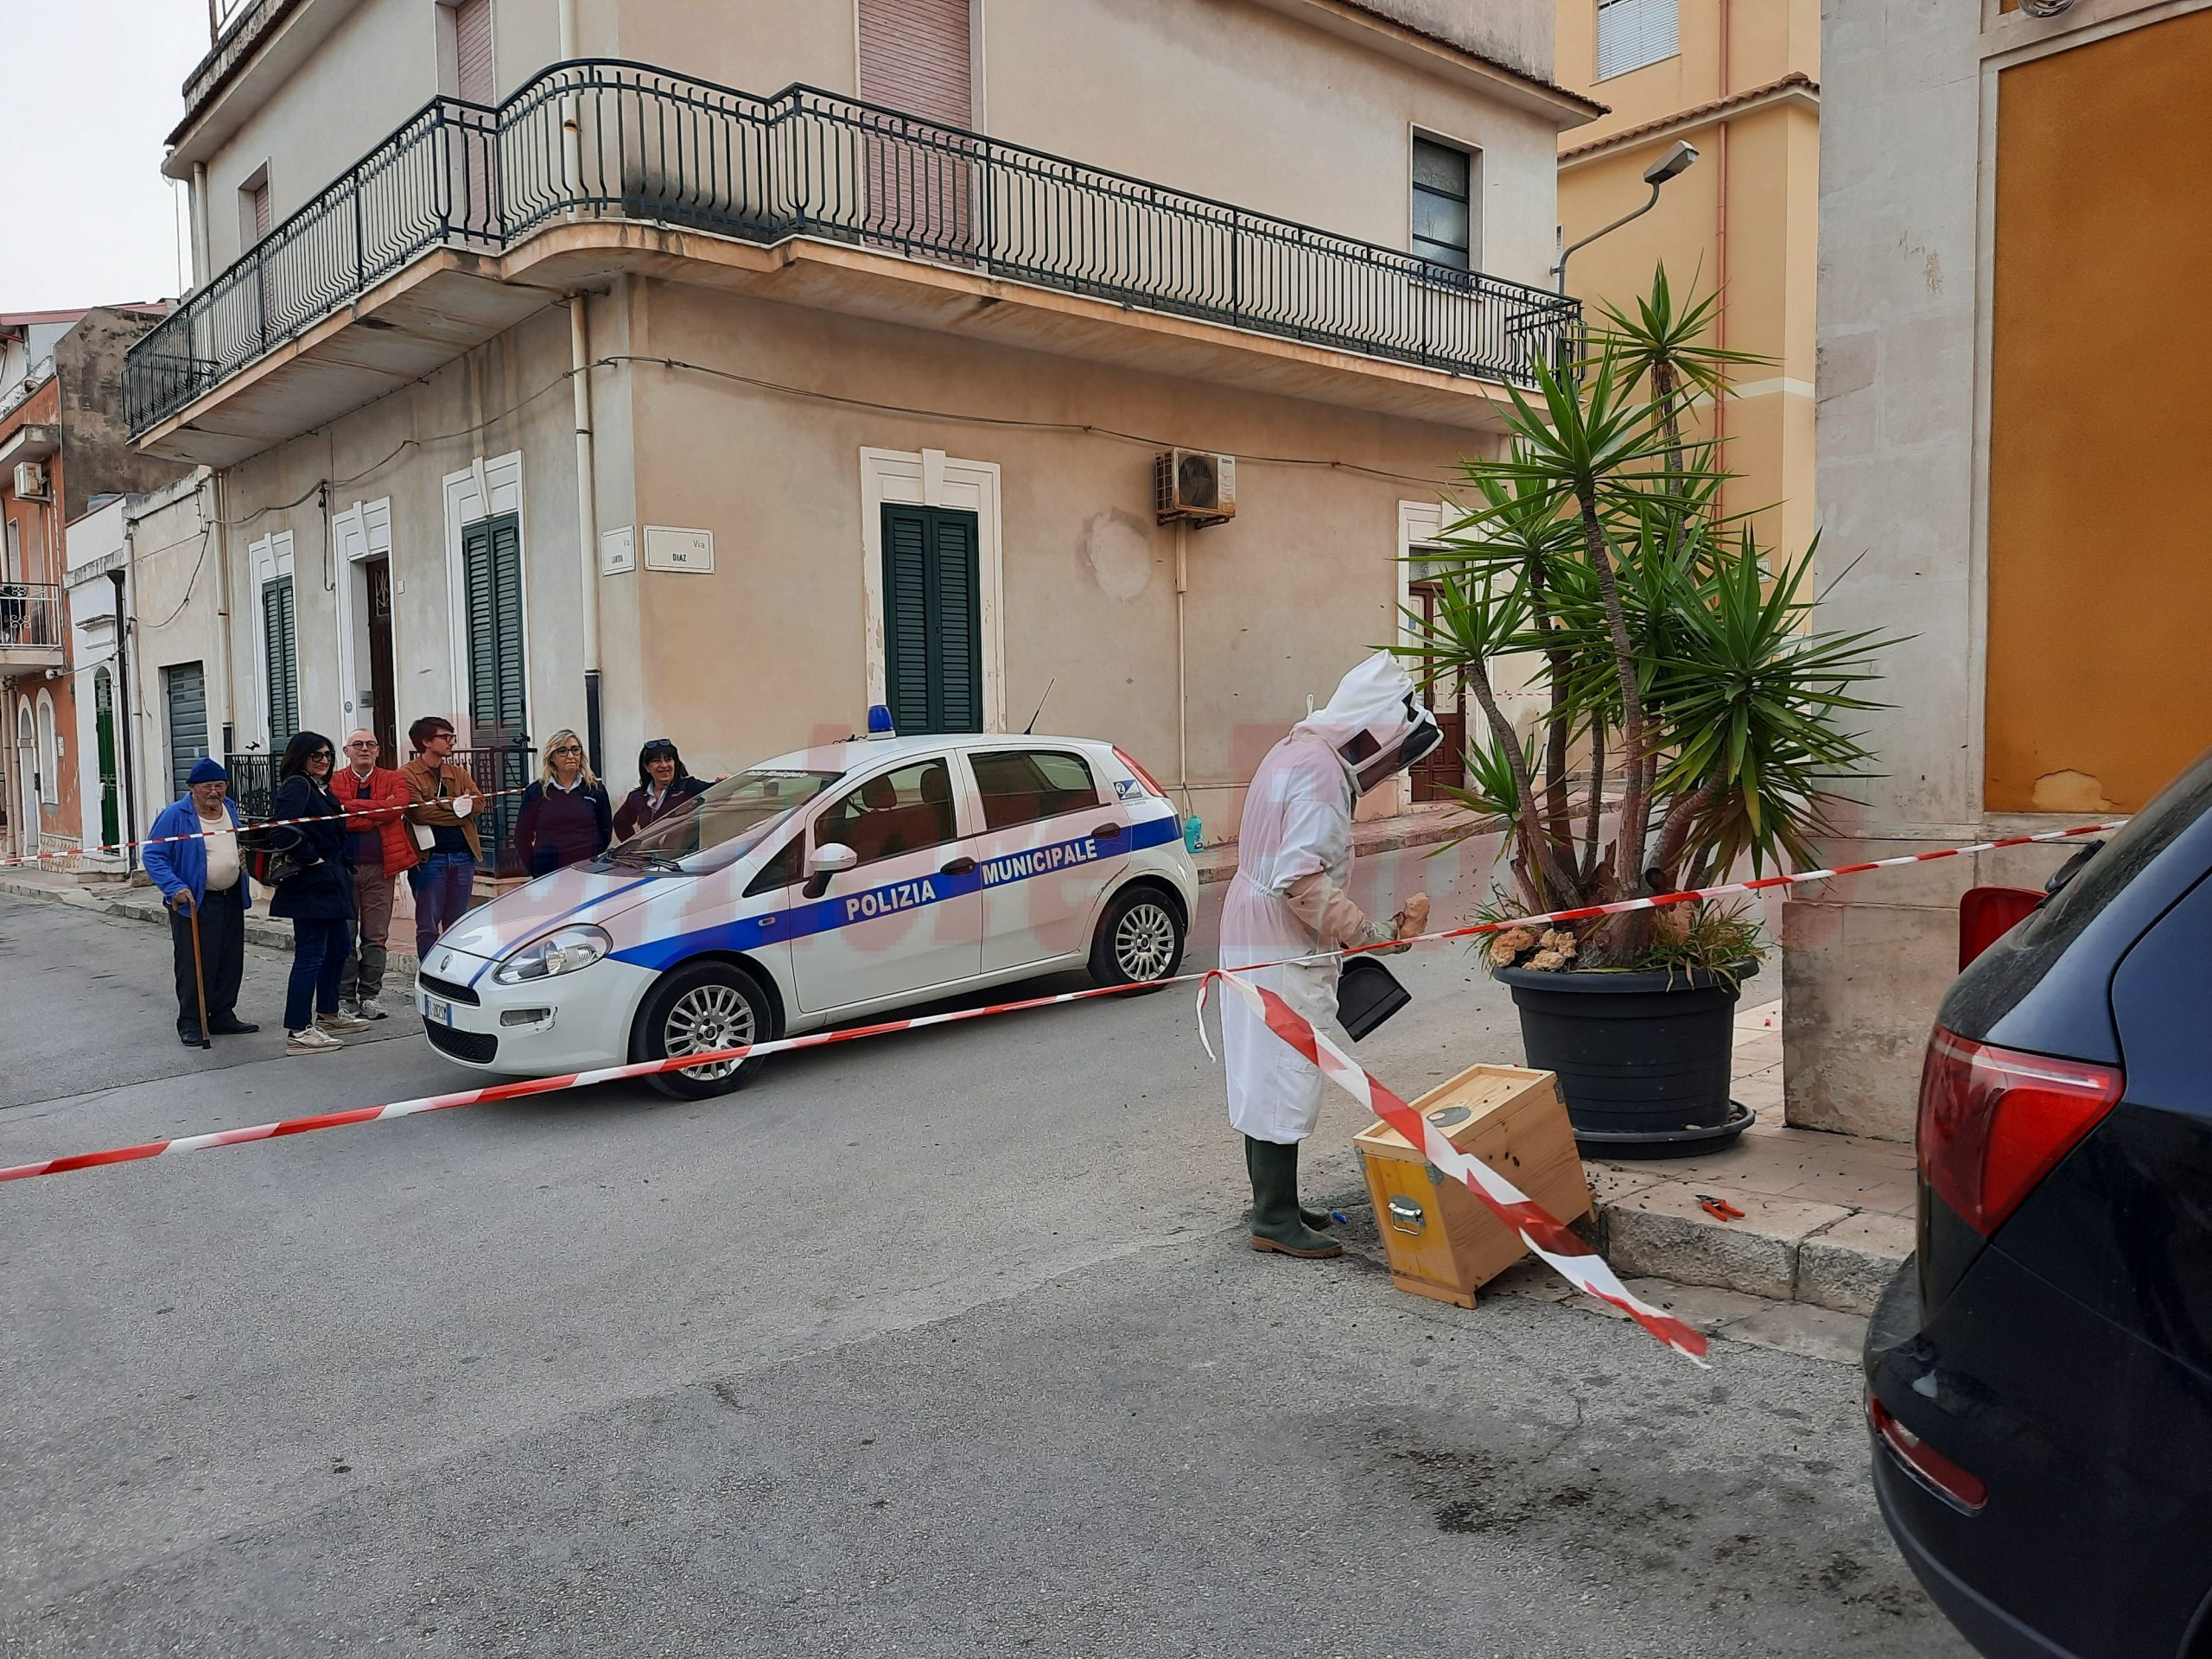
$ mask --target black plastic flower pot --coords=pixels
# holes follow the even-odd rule
[[[1730,1143],[1753,1121],[1751,1113],[1729,1099],[1738,986],[1709,973],[1501,970],[1496,976],[1510,986],[1519,1013],[1528,1067],[1555,1072],[1579,1144],[1591,1155],[1617,1157],[1688,1156]],[[1739,981],[1758,972],[1755,962],[1737,971]]]

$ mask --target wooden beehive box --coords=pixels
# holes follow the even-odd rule
[[[1424,1156],[1388,1124],[1378,1121],[1355,1138],[1395,1282],[1401,1289],[1469,1308],[1475,1306],[1477,1290],[1526,1255],[1526,1245],[1458,1180],[1435,1179]],[[1592,1213],[1592,1203],[1568,1119],[1551,1072],[1478,1064],[1412,1103],[1459,1148],[1497,1170],[1563,1224]]]

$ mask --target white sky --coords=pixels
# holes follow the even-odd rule
[[[56,309],[175,296],[179,291],[181,191],[158,173],[163,139],[182,117],[181,84],[209,46],[207,0],[0,0],[5,93],[0,121],[0,188],[8,199],[0,223],[0,312]]]

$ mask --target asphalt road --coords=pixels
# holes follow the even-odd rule
[[[685,1103],[621,1086],[0,1186],[0,1649],[11,1654],[423,1655],[1963,1655],[1890,1548],[1872,1506],[1852,1368],[1721,1341],[1701,1372],[1630,1328],[1566,1307],[1501,1297],[1469,1313],[1395,1294],[1375,1266],[1256,1257],[1242,1245],[1243,1171],[1185,994],[1174,993],[976,1022],[785,1058],[737,1097]],[[161,933],[28,900],[0,899],[0,1163],[452,1088],[463,1077],[398,1017],[337,1056],[284,1058],[274,1019],[283,963],[256,950],[241,1010],[271,1027],[202,1054],[175,1045]],[[1518,1059],[1510,1007],[1460,952],[1399,958],[1416,1003],[1362,1048],[1375,1071],[1409,1094],[1480,1058]],[[1307,1187],[1368,1224],[1349,1141],[1362,1118],[1332,1099],[1308,1160]],[[1405,854],[1369,863],[1370,883],[1436,883],[1438,867]]]

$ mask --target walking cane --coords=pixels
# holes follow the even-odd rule
[[[200,941],[197,920],[197,907],[188,891],[180,893],[185,901],[193,950],[195,988],[200,1018],[200,1047],[205,1050],[213,1048],[209,1030]]]

